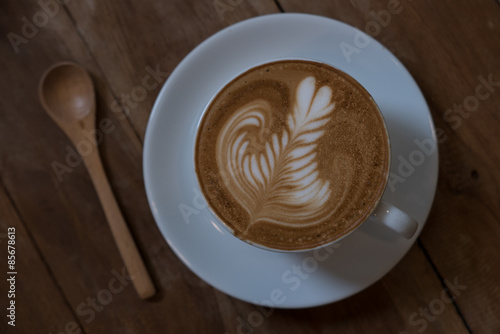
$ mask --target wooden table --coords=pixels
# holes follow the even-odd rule
[[[402,0],[352,1],[246,0],[189,1],[183,0],[111,1],[3,0],[0,5],[1,54],[0,71],[0,269],[1,310],[0,333],[415,333],[500,333],[500,5],[493,0],[461,1]],[[423,233],[404,259],[383,279],[351,298],[327,306],[300,310],[275,310],[268,316],[254,316],[263,309],[224,295],[196,277],[173,253],[157,229],[145,196],[142,169],[142,150],[148,117],[163,82],[185,55],[207,37],[229,25],[248,18],[282,11],[312,13],[337,19],[371,33],[404,63],[423,91],[441,135],[439,181],[434,205]],[[99,148],[113,190],[157,288],[156,297],[141,301],[122,271],[123,266],[86,168],[77,162],[60,182],[52,167],[53,161],[64,162],[73,146],[40,107],[36,87],[44,70],[62,59],[77,62],[89,70],[97,88],[97,120],[110,118],[115,129],[104,136]],[[7,325],[7,228],[16,227],[16,328]],[[156,70],[162,72],[143,89],[145,76]]]

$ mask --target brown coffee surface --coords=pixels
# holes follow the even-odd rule
[[[201,190],[212,211],[242,240],[275,249],[290,250],[308,249],[336,240],[354,229],[366,219],[377,203],[384,189],[388,171],[389,157],[389,144],[382,117],[372,98],[360,84],[344,73],[325,64],[300,60],[285,60],[254,67],[230,82],[215,97],[205,112],[199,125],[195,149],[195,167]]]

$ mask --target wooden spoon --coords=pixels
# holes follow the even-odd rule
[[[61,62],[48,69],[42,77],[39,86],[39,95],[42,106],[48,114],[70,139],[74,146],[78,148],[78,144],[89,140],[85,137],[83,132],[92,133],[95,127],[95,97],[94,88],[90,76],[82,67],[70,62]],[[147,271],[114,197],[101,163],[95,139],[90,153],[82,152],[82,158],[87,168],[99,198],[116,243],[137,292],[140,298],[148,298],[155,294],[155,288]]]

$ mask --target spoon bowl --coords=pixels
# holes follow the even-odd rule
[[[93,83],[87,71],[78,65],[70,62],[63,62],[55,65],[48,69],[42,77],[39,90],[40,100],[44,108],[53,119],[64,122],[78,121],[82,119],[95,109],[95,96]]]

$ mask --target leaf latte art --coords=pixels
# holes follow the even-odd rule
[[[224,178],[226,186],[232,195],[248,214],[250,218],[247,228],[259,222],[264,221],[284,226],[301,227],[319,223],[329,217],[334,209],[327,203],[331,193],[330,182],[321,178],[318,170],[317,153],[318,142],[324,134],[324,127],[330,120],[336,105],[332,102],[332,89],[326,85],[317,89],[315,77],[309,76],[302,80],[297,87],[295,99],[291,104],[291,111],[286,118],[286,124],[281,133],[270,133],[270,126],[274,112],[270,104],[263,99],[256,99],[239,108],[226,122],[222,127],[217,141],[215,150],[217,165]]]
[[[241,74],[225,85],[214,97],[206,109],[198,126],[194,156],[196,176],[209,209],[235,236],[249,243],[277,250],[303,250],[323,245],[346,235],[358,227],[372,212],[384,190],[390,161],[388,139],[383,119],[377,106],[367,91],[350,76],[326,64],[304,60],[279,60],[254,67]]]

